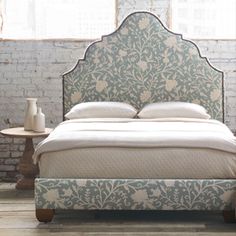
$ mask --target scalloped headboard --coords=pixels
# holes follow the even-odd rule
[[[148,12],[136,12],[129,15],[115,32],[109,35],[103,36],[101,41],[96,42],[90,45],[86,50],[84,59],[79,60],[75,67],[70,71],[63,75],[63,116],[74,105],[78,103],[92,101],[120,101],[129,103],[138,109],[142,108],[145,104],[150,103],[164,101],[182,101],[195,103],[203,105],[208,111],[212,118],[223,121],[223,73],[212,67],[206,59],[200,56],[199,50],[195,44],[189,41],[183,39],[181,35],[173,33],[166,29],[157,17]]]

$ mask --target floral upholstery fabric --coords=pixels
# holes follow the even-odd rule
[[[162,180],[148,179],[139,180],[119,179],[47,179],[35,179],[35,196],[36,208],[67,209],[90,209],[145,210],[149,209],[162,210],[221,210],[226,209],[230,210],[235,208],[235,202],[236,180],[198,180],[164,179]]]
[[[96,101],[117,101],[129,103],[138,109],[142,108],[147,103],[170,101],[182,101],[196,103],[205,107],[210,115],[214,118],[222,121],[223,117],[222,88],[223,74],[211,66],[205,58],[200,57],[198,48],[192,42],[182,39],[180,35],[175,34],[167,30],[158,19],[153,14],[145,12],[138,12],[132,14],[126,18],[117,31],[107,36],[103,36],[101,41],[96,42],[89,46],[85,54],[85,58],[79,61],[73,70],[63,75],[63,83],[64,92],[63,96],[64,104],[64,115],[74,105],[81,102]]]

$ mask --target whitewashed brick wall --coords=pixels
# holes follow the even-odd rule
[[[25,113],[26,97],[38,97],[38,104],[42,109],[46,116],[46,123],[47,127],[55,127],[58,123],[62,121],[62,73],[72,68],[79,58],[83,57],[86,48],[90,42],[48,41],[0,41],[0,125],[0,129],[18,126],[22,126]],[[0,178],[7,180],[14,179],[17,174],[16,166],[23,151],[24,147],[22,139],[18,139],[6,138],[0,135]],[[35,144],[41,139],[35,139]]]
[[[23,125],[25,105],[25,99],[28,97],[38,97],[38,102],[46,116],[46,123],[48,127],[55,127],[58,123],[62,121],[62,81],[61,74],[66,71],[72,68],[79,58],[83,57],[85,49],[92,42],[66,41],[59,40],[55,41],[0,41],[0,129]],[[225,72],[225,79],[226,123],[234,132],[236,129],[236,41],[194,40],[199,47],[202,55],[208,57],[212,65]],[[9,180],[15,180],[17,173],[16,167],[23,150],[23,144],[24,140],[7,138],[0,136],[0,179]],[[119,24],[129,13],[136,11],[150,11],[159,16],[165,25],[168,25],[168,18],[169,0],[118,0],[118,20]],[[40,139],[34,141],[37,143]]]

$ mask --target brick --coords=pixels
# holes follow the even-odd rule
[[[14,158],[18,158],[22,156],[22,155],[23,154],[18,151],[13,151],[12,153],[11,151],[10,157]]]
[[[13,141],[14,144],[19,145],[24,145],[25,141],[24,139],[20,138],[14,138]]]
[[[12,138],[8,138],[2,135],[0,137],[0,144],[10,144],[8,143],[12,142],[13,139]],[[7,128],[9,127],[4,127]]]
[[[4,64],[0,63],[0,71],[3,72],[3,71],[6,72],[12,72],[12,73],[16,72],[16,68],[17,70],[16,65],[17,64]]]
[[[9,147],[10,152],[16,151],[20,151],[19,150],[20,145],[18,144],[11,144]]]
[[[17,180],[19,176],[21,176],[18,171],[10,171],[12,172],[7,172],[5,177],[4,180],[8,182],[10,181],[15,182],[16,182],[16,178]]]
[[[6,91],[10,92],[7,90],[16,90],[17,88],[17,86],[16,85],[8,84],[1,84],[1,90],[5,90],[3,91],[8,92]],[[5,101],[3,100],[2,100],[1,103]],[[6,99],[8,99],[7,96]]]
[[[43,95],[43,91],[42,90],[34,89],[29,89],[24,91],[24,95],[27,97],[42,97]]]
[[[3,152],[10,150],[9,149],[9,145],[7,144],[0,144],[0,151]]]
[[[11,71],[4,71],[3,74],[4,78],[14,79],[17,78],[22,78],[23,76],[23,74],[19,72]]]
[[[19,159],[13,158],[11,159],[9,159],[5,160],[4,164],[7,165],[17,165],[19,163]]]
[[[5,84],[10,84],[12,81],[10,78],[4,77],[0,77],[0,85]]]
[[[6,60],[11,60],[12,58],[12,53],[6,53],[8,52],[2,53],[0,51],[0,61],[1,59]]]
[[[5,97],[5,91],[1,90],[0,91],[0,100],[1,102],[1,97]]]
[[[27,52],[25,49],[23,53],[21,53],[11,54],[11,58],[14,58],[12,59],[16,58],[22,60],[20,59],[27,60],[25,59],[30,60],[35,59],[36,57],[35,53],[31,50]],[[26,41],[24,44],[27,45]]]
[[[31,72],[27,72],[26,70],[26,72],[22,72],[22,77],[27,78],[35,78],[35,77],[39,79],[42,79],[42,72],[36,70],[36,71]]]
[[[0,171],[14,171],[16,169],[14,165],[0,165]]]
[[[0,177],[1,179],[7,175],[7,172],[4,172],[0,171]]]
[[[44,78],[51,77],[56,78],[57,76],[57,79],[59,75],[60,77],[60,73],[57,71],[58,72],[56,77],[55,74],[56,74],[55,71],[43,71],[42,74],[43,79]]]
[[[25,148],[25,145],[19,145],[18,148],[18,152],[19,150],[22,154]]]
[[[24,93],[24,92],[23,88],[22,90],[18,89],[14,89],[12,90],[7,90],[5,91],[5,95],[8,97],[14,96],[15,97],[23,97]]]
[[[16,69],[17,72],[27,72],[31,71],[32,72],[36,70],[36,65],[34,64],[35,65],[31,65],[27,63],[23,64],[17,64]]]
[[[32,79],[30,77],[26,78],[20,77],[14,77],[16,78],[12,79],[12,84],[21,84],[19,85],[24,84],[31,84],[32,83]]]
[[[8,151],[0,151],[0,158],[10,158],[10,152]]]
[[[56,90],[45,90],[44,92],[44,96],[48,96],[56,98],[61,98],[62,96],[62,94],[60,90],[54,91]]]

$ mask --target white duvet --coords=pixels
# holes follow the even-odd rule
[[[53,130],[51,134],[36,147],[33,157],[35,164],[39,159],[41,154],[47,152],[64,150],[89,147],[138,147],[142,148],[155,147],[173,147],[196,148],[206,148],[236,153],[236,139],[230,130],[221,122],[214,120],[195,119],[183,118],[153,119],[120,119],[112,118],[106,119],[76,119],[63,122]]]

